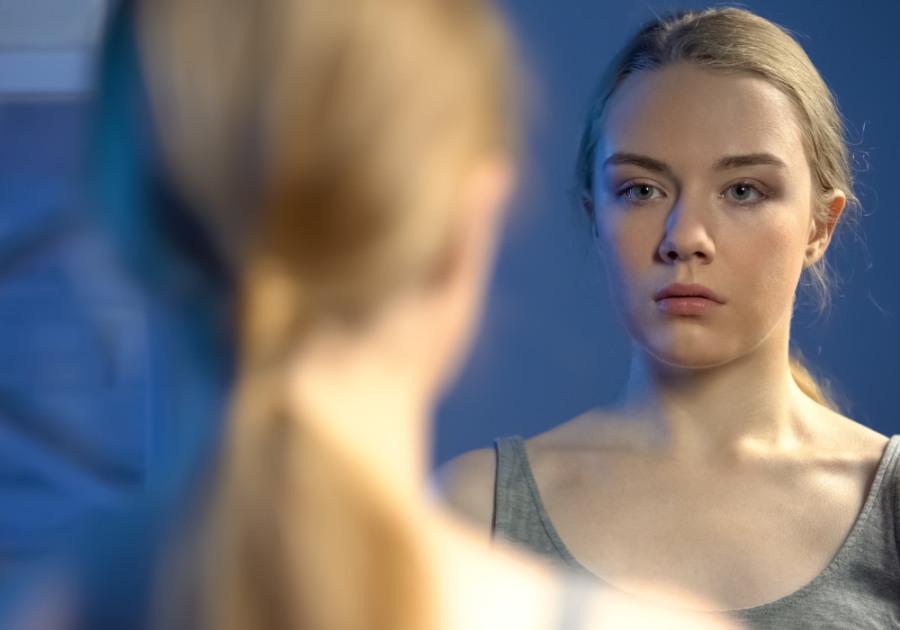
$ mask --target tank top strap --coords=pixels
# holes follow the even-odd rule
[[[494,516],[492,526],[492,537],[523,545],[536,551],[535,544],[542,548],[555,547],[547,534],[545,524],[546,518],[544,508],[535,483],[528,459],[523,438],[517,435],[494,440],[497,457],[497,465],[494,496],[495,502]]]
[[[524,491],[527,491],[527,483],[523,475],[522,451],[521,446],[523,440],[521,436],[512,436],[503,438],[497,438],[494,443],[497,458],[494,499],[494,512],[492,522],[492,538],[498,536],[508,540],[510,528],[516,520],[521,518],[523,510],[531,502]],[[523,506],[523,498],[527,505]]]
[[[546,558],[550,558],[562,565],[567,565],[570,570],[560,574],[560,580],[558,630],[583,630],[585,622],[585,617],[593,586],[587,578],[587,572],[571,571],[570,557],[550,524],[538,492],[525,449],[524,440],[520,435],[496,439],[494,443],[497,457],[492,538],[497,538],[520,545]]]
[[[497,466],[495,493],[495,507],[491,539],[501,539],[521,546],[543,557],[550,559],[585,578],[597,579],[576,560],[565,546],[552,524],[544,506],[529,462],[523,439],[519,435],[496,440]]]

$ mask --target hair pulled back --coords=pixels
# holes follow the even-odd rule
[[[368,318],[396,290],[432,278],[455,246],[457,197],[478,161],[493,154],[511,156],[516,142],[515,73],[501,21],[483,0],[150,0],[139,7],[140,47],[169,174],[237,278],[238,377],[211,507],[199,534],[205,546],[203,625],[221,630],[252,628],[314,628],[318,630],[419,630],[436,625],[428,571],[399,511],[339,445],[327,443],[286,407],[285,363],[324,320],[339,320],[353,326]]]

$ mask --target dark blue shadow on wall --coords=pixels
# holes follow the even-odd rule
[[[155,319],[147,304],[122,276],[104,239],[87,224],[81,202],[82,155],[87,109],[85,101],[74,99],[20,99],[0,101],[0,558],[9,561],[38,554],[67,537],[95,515],[120,505],[130,494],[144,486],[151,470],[162,404],[159,394],[160,362],[154,348]]]

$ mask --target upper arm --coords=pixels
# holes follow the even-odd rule
[[[493,521],[496,466],[496,455],[494,449],[478,449],[456,457],[439,468],[435,475],[437,485],[445,502],[452,508],[480,528],[487,532],[491,531]]]

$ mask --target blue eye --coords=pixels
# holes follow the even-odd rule
[[[736,201],[741,202],[753,201],[763,196],[756,188],[746,183],[739,183],[729,187],[726,192],[726,195],[730,198]]]
[[[662,196],[662,193],[656,187],[646,184],[635,184],[623,190],[621,194],[630,199],[640,201],[645,201]]]

